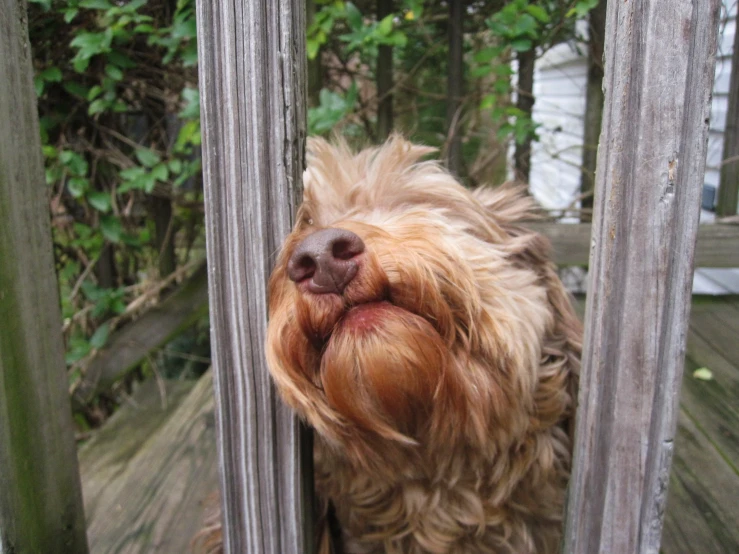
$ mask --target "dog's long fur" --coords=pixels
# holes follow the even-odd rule
[[[316,431],[316,489],[326,508],[331,503],[341,528],[343,551],[350,553],[521,553],[557,553],[571,453],[570,423],[573,417],[581,344],[581,325],[548,257],[549,242],[520,225],[534,216],[534,202],[515,187],[484,188],[470,193],[435,162],[418,161],[432,150],[413,145],[396,135],[383,146],[354,154],[343,144],[332,145],[318,138],[310,141],[304,200],[294,229],[285,244],[270,281],[270,320],[267,344],[269,366],[280,394]],[[311,294],[288,279],[287,262],[298,244],[312,232],[329,227],[353,231],[365,242],[366,250],[358,259],[360,269],[343,294]]]

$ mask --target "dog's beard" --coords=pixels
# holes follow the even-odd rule
[[[448,357],[442,338],[430,323],[421,317],[386,302],[362,304],[352,309],[339,321],[329,339],[321,358],[320,376],[328,404],[337,412],[357,427],[389,439],[412,442],[430,429],[435,403],[444,389],[448,371]]]

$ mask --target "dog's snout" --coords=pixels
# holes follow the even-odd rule
[[[333,228],[328,228],[311,234],[299,244],[289,261],[287,270],[289,278],[295,282],[299,283],[307,280],[307,287],[309,291],[318,294],[334,293],[340,294],[356,275],[358,268],[358,263],[355,258],[364,251],[365,246],[361,238],[351,231]]]

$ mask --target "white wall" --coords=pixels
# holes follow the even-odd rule
[[[579,190],[583,140],[583,125],[587,71],[587,50],[584,44],[559,44],[547,52],[537,61],[534,79],[534,95],[536,99],[533,114],[534,121],[542,125],[538,132],[540,140],[532,145],[532,164],[530,182],[532,192],[545,207],[552,209],[564,209],[576,200]],[[705,183],[718,187],[723,145],[723,131],[725,127],[733,43],[736,24],[737,0],[724,0],[711,113]]]

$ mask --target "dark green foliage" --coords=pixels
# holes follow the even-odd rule
[[[157,262],[165,249],[174,250],[178,267],[185,264],[202,243],[202,195],[200,183],[200,135],[194,0],[132,0],[124,3],[105,0],[32,1],[28,9],[47,183],[50,188],[53,229],[71,385],[75,386],[86,357],[105,345],[109,333],[146,307],[145,301],[134,311],[126,308],[159,279]],[[157,237],[154,224],[160,208],[151,198],[162,198],[173,207],[167,213],[167,237]]]

